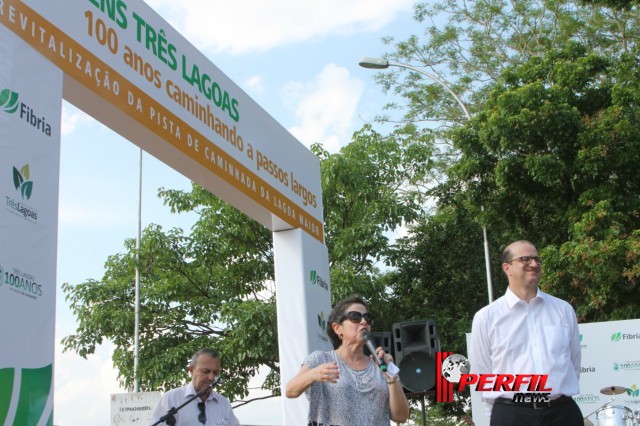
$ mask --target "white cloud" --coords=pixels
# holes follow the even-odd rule
[[[90,117],[76,108],[67,103],[63,103],[62,107],[61,122],[61,133],[63,137],[72,133],[76,130],[78,125],[82,123],[88,123],[92,121]]]
[[[207,0],[148,0],[149,5],[156,10],[189,40],[201,49],[213,52],[225,51],[239,53],[265,51],[277,46],[298,43],[321,37],[339,34],[345,35],[378,30],[395,19],[398,13],[409,10],[413,4],[414,0],[328,0],[322,1],[276,0],[269,1],[257,0],[214,2]]]
[[[357,104],[364,89],[364,83],[360,80],[351,76],[348,69],[329,63],[316,77],[314,81],[305,87],[295,82],[287,87],[285,96],[293,103],[297,99],[296,118],[300,124],[290,129],[291,133],[307,146],[320,141],[328,151],[335,152],[351,140],[350,130],[352,126]]]
[[[264,91],[264,80],[262,76],[254,76],[245,81],[244,86],[247,90],[249,92],[256,94],[262,94]]]
[[[104,420],[110,418],[110,394],[123,392],[117,384],[117,373],[112,366],[110,345],[103,345],[98,348],[95,354],[90,355],[86,361],[74,352],[62,353],[62,346],[57,342],[56,346],[55,371],[55,402],[54,410],[55,424],[65,425],[94,424],[109,424]]]

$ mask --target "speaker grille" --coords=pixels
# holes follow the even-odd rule
[[[435,385],[435,358],[424,352],[419,351],[411,353],[404,357],[399,366],[400,370],[399,377],[403,387],[412,392],[423,392],[432,389]]]

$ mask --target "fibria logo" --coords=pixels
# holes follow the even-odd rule
[[[614,342],[618,342],[622,340],[633,340],[640,339],[640,333],[624,333],[618,332],[611,335],[611,341]]]
[[[29,180],[30,174],[29,168],[29,164],[25,164],[19,171],[14,165],[13,170],[13,179],[15,188],[19,191],[23,199],[29,200],[31,196],[33,187],[33,181]]]
[[[316,270],[311,270],[310,273],[310,283],[313,285],[317,285],[323,288],[328,291],[328,284],[327,282],[323,280],[323,278],[318,275]]]
[[[0,91],[0,107],[4,112],[12,114],[16,112],[19,107],[19,117],[28,124],[50,137],[51,135],[51,126],[46,121],[45,117],[38,116],[31,107],[22,102],[18,102],[19,94],[9,89],[4,89]]]
[[[4,112],[9,113],[15,113],[19,105],[18,102],[18,93],[12,91],[8,89],[3,89],[5,90],[0,91],[0,106]]]

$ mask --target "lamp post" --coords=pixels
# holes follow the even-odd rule
[[[143,151],[140,147],[139,154],[139,168],[138,197],[137,228],[136,246],[135,279],[135,287],[134,334],[134,387],[133,391],[136,393],[139,392],[139,365],[140,333],[140,263],[141,228],[142,191],[142,169]]]
[[[406,64],[390,62],[386,59],[365,57],[360,59],[359,66],[370,69],[386,69],[392,66],[408,69],[423,75],[436,82],[442,86],[457,102],[466,116],[467,120],[471,121],[471,117],[466,106],[462,101],[451,89],[444,81],[437,76],[421,68],[414,67]],[[486,276],[489,304],[493,301],[492,281],[491,276],[489,249],[486,227],[483,224],[482,228],[483,234]],[[481,211],[484,211],[484,206],[481,204]]]

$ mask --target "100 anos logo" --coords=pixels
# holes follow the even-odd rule
[[[0,266],[0,272],[3,276],[2,277],[2,284],[7,285],[23,293],[30,294],[34,296],[42,296],[42,285],[37,283],[31,279],[27,277],[22,276],[5,271],[2,273],[2,269]]]

